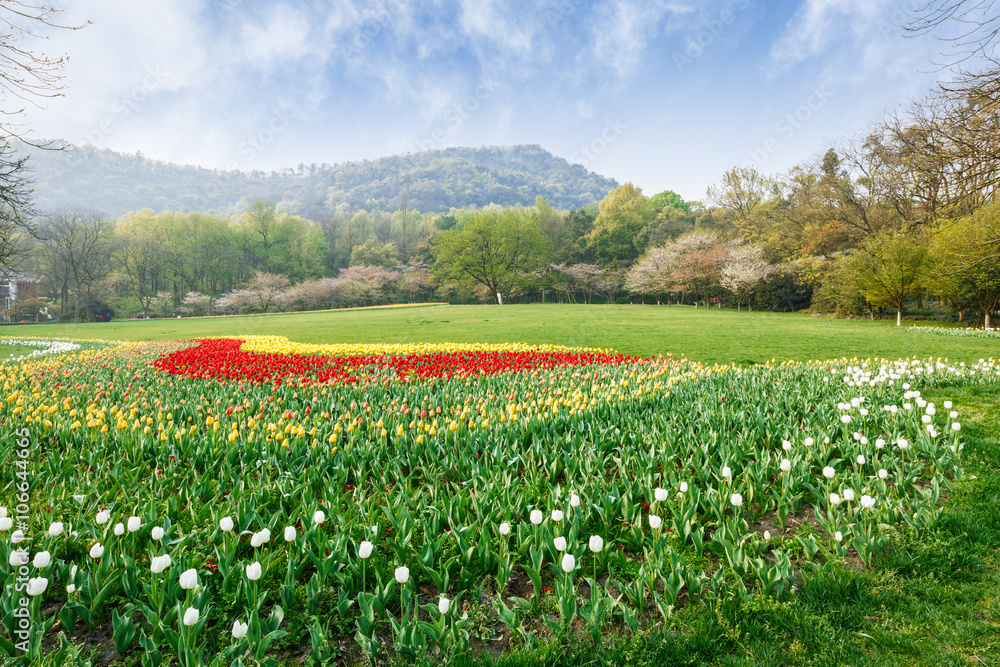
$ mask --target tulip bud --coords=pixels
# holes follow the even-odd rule
[[[102,510],[97,514],[96,519],[97,523],[102,525],[106,523],[110,520],[110,512],[106,510]]]
[[[55,537],[59,535],[63,532],[64,528],[64,524],[61,522],[53,522],[48,529],[48,533],[50,537]]]
[[[730,467],[725,465],[722,469],[722,477],[728,480],[732,478],[732,472]]]
[[[0,517],[0,531],[6,531],[11,529],[13,525],[13,521],[12,518],[4,516],[6,517]]]
[[[42,594],[47,589],[48,583],[48,579],[41,577],[28,579],[26,591],[29,596],[37,596]]]
[[[505,536],[509,535],[511,531],[511,525],[507,522],[502,522],[499,527],[499,531],[501,535]]]
[[[33,564],[35,568],[41,569],[47,567],[51,561],[51,556],[49,551],[43,551],[36,554],[33,560]]]
[[[119,524],[116,524],[113,531],[116,536],[120,536],[124,534],[125,530],[125,526],[121,523],[117,523]]]
[[[835,506],[840,504],[841,500],[840,496],[835,493],[830,493],[829,498],[830,503]]]
[[[358,554],[361,559],[367,559],[371,555],[373,548],[373,544],[368,540],[362,542],[359,546],[359,550]]]
[[[450,608],[450,600],[443,596],[439,598],[438,609],[441,615],[447,614]]]
[[[654,530],[659,528],[661,525],[661,519],[659,516],[650,514],[648,518],[650,526]]]
[[[566,550],[567,543],[565,537],[559,536],[553,539],[555,549],[561,552]]]
[[[11,542],[15,544],[25,541],[26,537],[22,530],[19,529],[14,531],[11,535]]]
[[[849,501],[854,501],[855,497],[855,492],[851,489],[844,489],[843,496],[844,500]]]
[[[880,469],[878,472],[878,477],[883,480],[887,479],[888,473],[886,469]]]
[[[398,583],[403,584],[407,583],[409,579],[409,569],[405,566],[401,566],[395,569],[394,574],[395,579]]]
[[[292,526],[287,526],[284,530],[284,540],[287,542],[293,542],[296,538],[296,529]]]
[[[654,497],[656,501],[661,502],[666,501],[667,497],[668,497],[668,493],[665,489],[661,488],[656,488],[654,491]]]
[[[556,510],[558,509],[552,511],[551,515],[551,519],[555,522],[562,521],[564,517],[564,513],[560,510]]]
[[[18,567],[27,564],[29,561],[29,555],[27,550],[23,549],[13,549],[10,553],[8,561],[11,567]]]
[[[787,459],[783,459],[780,463],[780,469],[784,472],[790,471],[791,465],[790,461]]]
[[[840,531],[836,531],[834,537],[837,542],[841,542],[843,538],[843,536],[841,532]]]
[[[188,627],[195,625],[198,621],[200,616],[200,611],[195,607],[189,607],[185,612],[183,618],[183,624]]]
[[[158,541],[162,539],[165,532],[163,528],[159,526],[157,526],[152,529],[151,534],[152,539]]]
[[[581,499],[576,493],[570,495],[570,505],[575,508],[579,507],[581,503]]]
[[[71,583],[66,586],[66,588],[67,594],[72,595],[76,590],[76,585]]]
[[[139,530],[141,526],[141,520],[138,516],[133,516],[128,519],[127,524],[127,528],[129,532],[135,532]]]
[[[685,493],[687,492],[689,487],[688,483],[685,481],[680,483],[680,491],[681,493]]]
[[[856,460],[857,464],[862,465],[866,464],[866,459],[864,455],[859,454],[856,458]]]
[[[743,499],[742,495],[738,493],[733,493],[730,500],[733,506],[738,507],[743,504]]]
[[[245,573],[248,579],[252,581],[255,581],[260,579],[262,575],[262,568],[260,563],[255,561],[253,564],[247,565],[245,569]]]
[[[103,546],[98,542],[93,545],[90,550],[89,554],[92,559],[97,559],[102,557],[105,550]]]
[[[532,524],[537,525],[541,523],[543,519],[543,515],[541,511],[536,509],[530,513],[530,520]]]
[[[830,466],[823,467],[822,475],[828,479],[832,479],[835,475],[835,469]]]
[[[325,515],[324,511],[320,510],[316,510],[313,515],[313,522],[316,524],[323,524],[325,521]]]
[[[597,553],[601,552],[604,545],[604,541],[602,537],[597,535],[592,535],[589,540],[589,548],[592,552]]]
[[[244,638],[247,634],[248,630],[248,623],[242,623],[238,620],[236,620],[233,625],[232,632],[232,636],[236,639],[240,639]]]
[[[572,572],[575,568],[575,558],[572,554],[566,553],[563,557],[561,562],[561,566],[564,572],[568,573]]]
[[[182,589],[187,590],[193,590],[198,584],[198,580],[197,571],[194,569],[189,569],[182,573],[179,578],[179,583]]]
[[[763,536],[765,541],[769,541],[771,539],[771,535],[769,531],[765,530]]]
[[[219,524],[221,531],[228,532],[232,530],[234,526],[234,521],[228,516],[221,519]]]

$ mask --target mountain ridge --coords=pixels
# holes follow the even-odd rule
[[[407,191],[408,209],[427,213],[445,213],[454,208],[499,204],[504,206],[533,205],[539,194],[557,209],[580,208],[597,202],[619,183],[550,153],[537,144],[444,148],[334,164],[306,165],[274,171],[228,171],[171,163],[108,149],[52,141],[64,150],[27,149],[37,211],[48,211],[69,208],[95,209],[113,217],[144,208],[230,215],[241,211],[255,199],[272,199],[290,213],[313,218],[338,212],[379,209],[389,211],[399,208],[402,193]]]

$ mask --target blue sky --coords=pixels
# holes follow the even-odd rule
[[[557,155],[622,182],[633,181],[649,195],[670,188],[695,201],[732,166],[752,165],[767,173],[782,172],[861,132],[884,111],[926,92],[942,74],[932,63],[945,46],[931,37],[904,38],[901,26],[921,0],[667,0],[543,0],[331,1],[175,0],[171,2],[91,0],[68,9],[66,21],[93,21],[85,30],[54,32],[44,50],[69,55],[64,96],[26,114],[35,136],[60,138],[181,163],[211,167],[267,170],[312,163],[335,163],[448,146],[538,144]]]

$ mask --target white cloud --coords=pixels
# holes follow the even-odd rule
[[[310,38],[311,27],[309,18],[305,13],[297,11],[286,5],[279,5],[272,8],[264,24],[247,23],[242,26],[241,37],[243,57],[251,64],[266,71],[272,71],[286,61],[294,61],[313,55],[313,49],[310,45],[314,42]]]
[[[651,39],[661,30],[661,23],[666,17],[678,14],[687,14],[692,11],[689,6],[670,2],[651,2],[639,0],[609,0],[595,12],[595,19],[592,26],[593,56],[600,63],[613,68],[619,77],[627,77],[633,74],[640,64]]]

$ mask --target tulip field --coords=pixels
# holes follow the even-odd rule
[[[8,446],[0,450],[1,653],[35,664],[86,664],[84,646],[99,648],[102,664],[166,665],[371,664],[424,661],[583,642],[626,642],[720,600],[789,599],[809,576],[869,566],[902,535],[931,535],[944,517],[944,500],[963,477],[963,405],[939,396],[1000,384],[1000,361],[861,359],[710,366],[671,356],[637,357],[607,349],[518,344],[302,344],[275,335],[178,341],[60,343],[20,340],[10,344],[46,352],[22,355],[0,364],[0,419]]]

